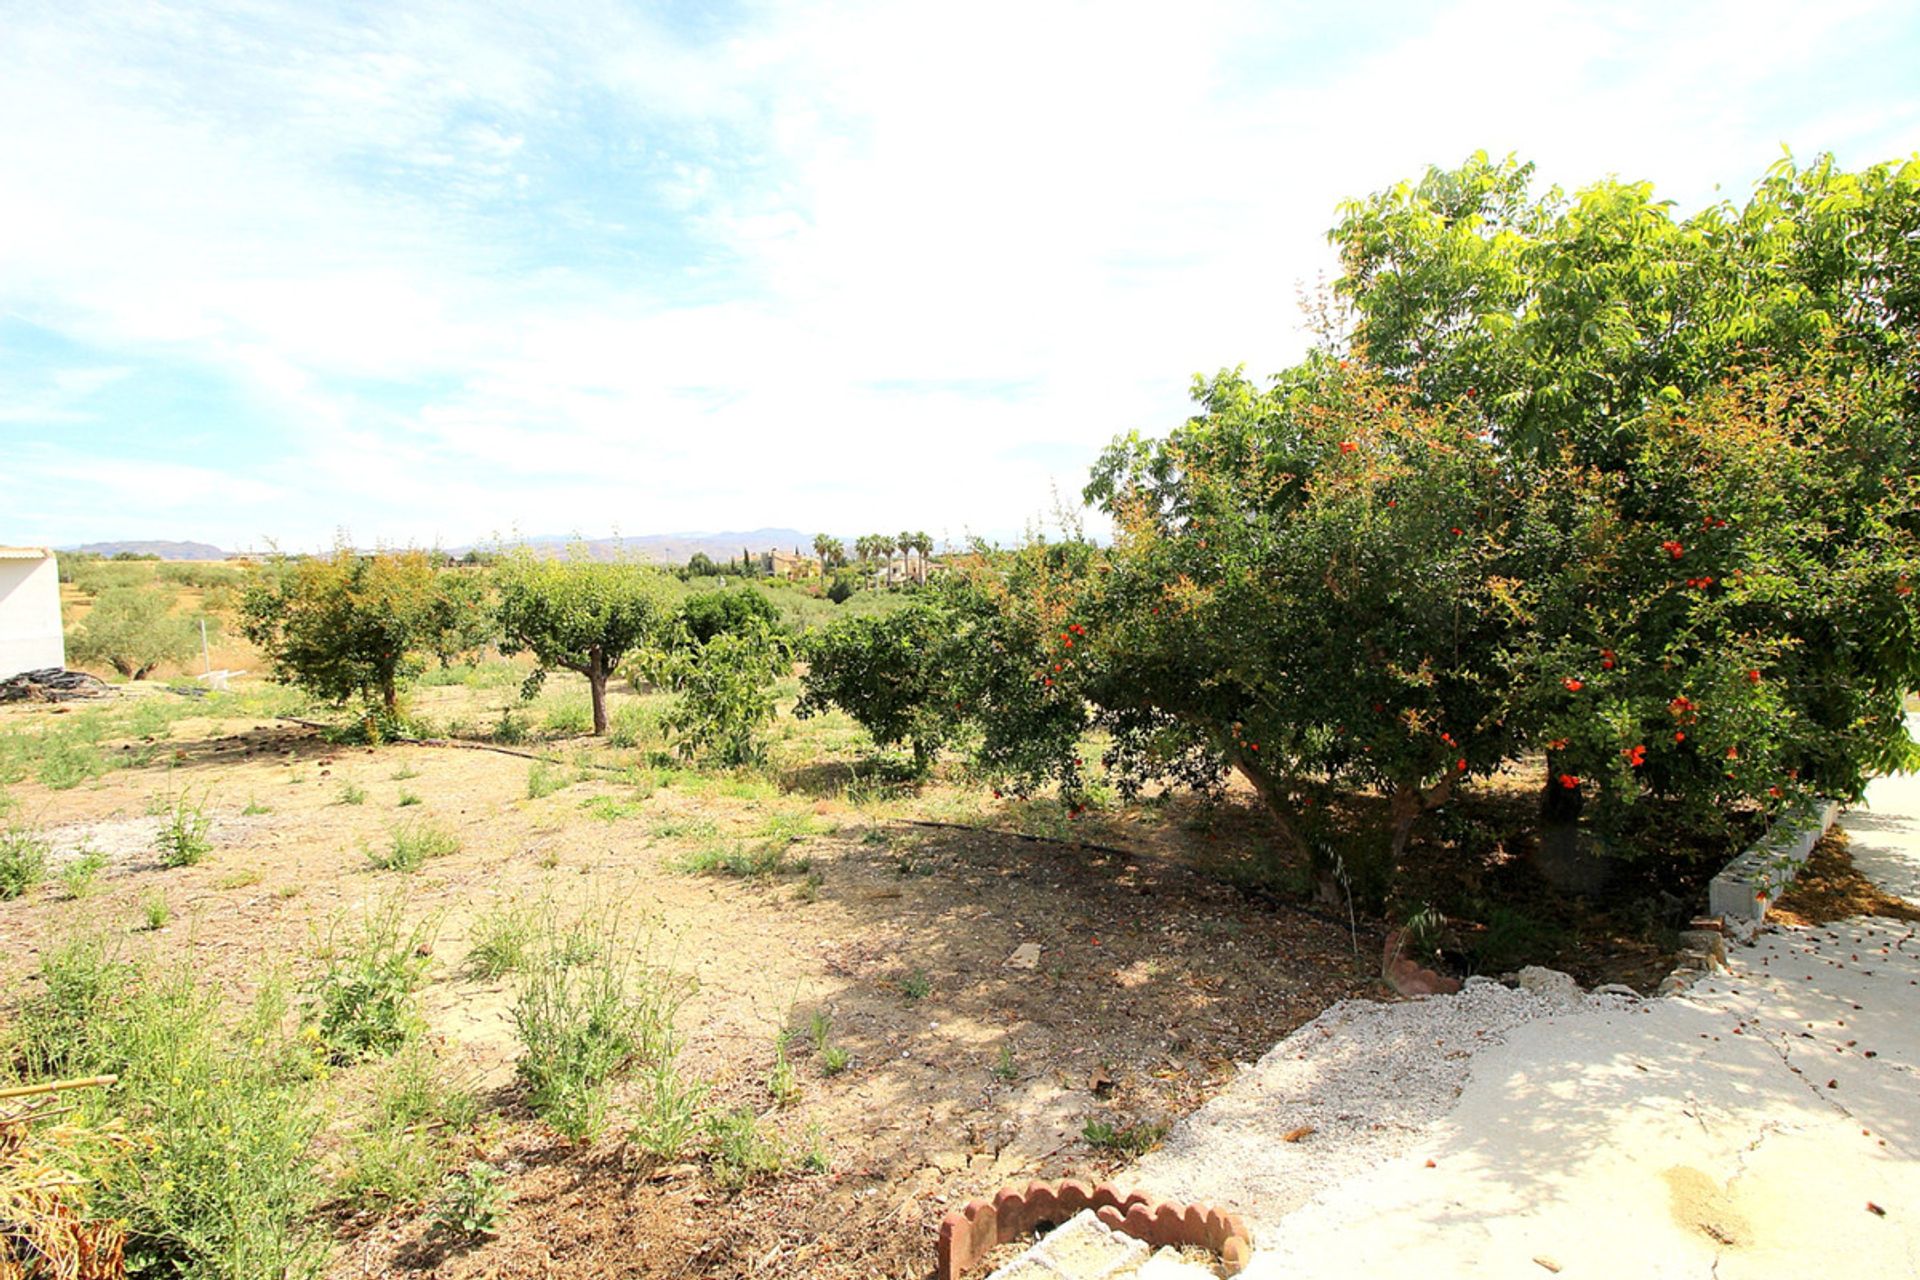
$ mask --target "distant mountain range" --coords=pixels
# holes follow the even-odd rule
[[[489,551],[523,545],[550,556],[581,554],[596,560],[641,560],[659,563],[683,563],[699,552],[718,562],[737,560],[743,550],[755,555],[774,549],[812,556],[813,533],[782,527],[765,527],[750,530],[707,533],[668,533],[592,539],[550,535],[488,539],[445,549],[449,555],[460,556],[471,550]],[[89,543],[60,549],[109,557],[121,553],[156,556],[163,560],[222,560],[232,553],[202,542],[150,540]],[[855,539],[852,535],[839,535],[850,552]]]
[[[228,553],[213,545],[199,542],[154,540],[150,541],[126,541],[89,543],[74,547],[59,548],[59,550],[110,557],[119,554],[155,556],[162,560],[189,561],[214,561],[227,559]]]
[[[716,561],[737,560],[743,550],[755,555],[773,549],[811,555],[813,534],[790,528],[761,528],[747,531],[653,534],[615,538],[589,539],[547,535],[490,540],[449,549],[450,554],[459,555],[476,548],[484,551],[523,545],[549,555],[581,554],[596,560],[636,559],[662,563],[684,563],[697,551]]]

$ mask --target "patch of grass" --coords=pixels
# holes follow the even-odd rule
[[[608,744],[619,749],[630,749],[646,744],[657,744],[663,740],[659,710],[650,704],[629,702],[615,706],[610,718]]]
[[[990,1071],[995,1078],[1003,1083],[1011,1084],[1017,1080],[1019,1074],[1010,1045],[1003,1042],[1000,1048],[998,1056]]]
[[[745,878],[761,878],[798,868],[798,864],[787,863],[785,846],[762,843],[750,847],[737,842],[709,844],[668,862],[669,869],[686,874],[724,875]]]
[[[426,821],[402,824],[393,831],[388,847],[383,851],[363,846],[363,852],[377,869],[415,873],[431,858],[450,855],[460,848],[460,841],[451,833]]]
[[[1163,1123],[1146,1123],[1128,1126],[1117,1126],[1102,1120],[1088,1120],[1083,1128],[1082,1137],[1091,1147],[1137,1158],[1155,1147],[1165,1136],[1168,1126]]]
[[[583,801],[580,807],[593,817],[604,822],[612,823],[636,816],[641,810],[641,806],[633,802],[623,801],[607,796],[599,796]]]
[[[850,1054],[844,1047],[829,1045],[822,1048],[820,1052],[820,1063],[823,1074],[830,1077],[842,1073],[850,1065]]]
[[[785,1162],[785,1149],[777,1134],[763,1131],[754,1113],[747,1107],[708,1115],[706,1123],[711,1169],[716,1182],[727,1189],[737,1189],[778,1173]]]
[[[389,774],[389,779],[395,781],[404,781],[419,777],[421,773],[409,765],[403,765]]]
[[[529,770],[526,793],[528,799],[537,800],[565,788],[573,781],[564,770],[544,760],[534,761]]]
[[[156,889],[150,891],[143,897],[141,907],[141,917],[145,931],[157,931],[164,927],[170,918],[170,907],[164,893]]]
[[[678,1158],[699,1128],[701,1104],[708,1090],[703,1083],[683,1081],[671,1057],[645,1067],[645,1081],[640,1100],[640,1113],[630,1134],[631,1140],[644,1151],[663,1160]]]
[[[250,795],[248,802],[241,812],[242,816],[255,816],[267,814],[273,812],[270,807],[260,802]]]
[[[785,1109],[798,1100],[799,1090],[795,1073],[784,1042],[776,1042],[775,1062],[770,1070],[767,1082],[769,1093],[778,1107]]]
[[[333,1060],[340,1062],[394,1052],[420,1028],[415,993],[424,981],[434,930],[428,921],[408,927],[403,920],[404,901],[397,896],[369,907],[358,923],[349,926],[336,919],[315,952],[321,968],[305,983],[303,1016]]]
[[[366,791],[356,783],[348,782],[341,789],[339,796],[339,804],[357,806],[363,804],[366,798]]]
[[[49,790],[67,790],[104,775],[109,767],[108,760],[95,744],[64,734],[48,734],[41,750],[36,778]]]
[[[512,1015],[523,1051],[515,1069],[527,1089],[528,1104],[561,1135],[576,1141],[590,1140],[606,1126],[609,1081],[631,1066],[652,1067],[673,1063],[679,1048],[673,1022],[685,990],[675,975],[648,962],[645,939],[627,936],[612,913],[596,913],[562,927],[549,908],[544,914],[535,959],[522,972]],[[572,953],[589,950],[593,957],[580,963],[567,963]]]
[[[823,1133],[818,1123],[809,1123],[807,1131],[807,1149],[802,1161],[803,1166],[807,1171],[818,1174],[824,1174],[830,1171],[830,1162],[826,1148]]]
[[[916,969],[901,980],[899,985],[902,995],[911,1002],[917,1002],[927,997],[931,991],[931,980],[924,970]]]
[[[60,877],[64,894],[69,899],[79,899],[91,896],[97,888],[97,876],[109,863],[105,854],[90,847],[84,847],[61,868]]]
[[[546,734],[553,737],[570,737],[588,734],[592,729],[591,703],[585,697],[573,698],[555,699],[542,707],[542,726]]]
[[[446,1082],[426,1041],[415,1038],[393,1057],[377,1082],[368,1116],[350,1141],[347,1165],[336,1188],[343,1197],[362,1207],[412,1206],[425,1203],[439,1186],[453,1160],[453,1138],[473,1125],[480,1111],[472,1092]]]
[[[504,745],[520,745],[528,741],[529,731],[525,722],[516,716],[513,709],[504,710],[488,736],[495,742]]]
[[[259,884],[263,875],[255,868],[241,868],[224,873],[215,880],[215,888],[222,890],[229,890]]]
[[[718,826],[711,818],[674,815],[666,815],[655,819],[648,824],[648,833],[655,838],[668,839],[703,839],[718,835]]]
[[[204,793],[200,802],[195,802],[184,789],[165,805],[160,828],[156,836],[156,848],[163,866],[173,868],[195,865],[211,850],[210,831],[213,819],[204,810]]]
[[[522,969],[526,965],[534,939],[534,919],[528,911],[512,905],[502,905],[480,916],[474,923],[471,944],[465,961],[468,973],[485,980],[491,980]]]
[[[418,795],[402,787],[399,792],[396,802],[396,807],[410,807],[419,805],[423,803],[422,798]]]
[[[50,849],[47,843],[37,832],[17,823],[0,830],[0,901],[19,897],[40,883],[45,877]]]

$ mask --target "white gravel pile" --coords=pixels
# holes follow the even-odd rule
[[[1256,1230],[1273,1224],[1327,1187],[1400,1153],[1450,1110],[1469,1077],[1472,1056],[1525,1022],[1586,1008],[1620,1009],[1638,999],[1623,988],[1583,996],[1564,975],[1535,971],[1526,976],[1537,990],[1511,988],[1487,979],[1473,979],[1458,995],[1392,1003],[1342,1001],[1286,1038],[1203,1107],[1175,1126],[1162,1147],[1143,1158],[1129,1176],[1128,1183],[1167,1199],[1209,1201],[1242,1211]]]
[[[157,863],[157,842],[165,819],[155,815],[61,825],[45,829],[39,834],[47,841],[51,860],[56,866],[90,850],[105,856],[110,866],[136,867]],[[269,825],[271,818],[261,815],[213,814],[206,838],[214,848],[240,843]]]

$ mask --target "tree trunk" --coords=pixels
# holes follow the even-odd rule
[[[398,697],[397,684],[394,677],[390,674],[383,678],[381,693],[384,708],[389,716],[397,718],[398,714]]]
[[[606,693],[609,676],[602,652],[596,648],[591,653],[586,675],[589,681],[592,707],[593,731],[594,736],[605,736],[608,731],[608,719],[606,709]]]

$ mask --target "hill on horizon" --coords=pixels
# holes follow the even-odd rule
[[[110,557],[119,554],[155,556],[162,560],[184,561],[223,560],[229,558],[229,553],[213,545],[201,542],[189,541],[148,540],[144,541],[116,541],[88,543],[77,546],[56,548],[57,551],[73,552]]]

